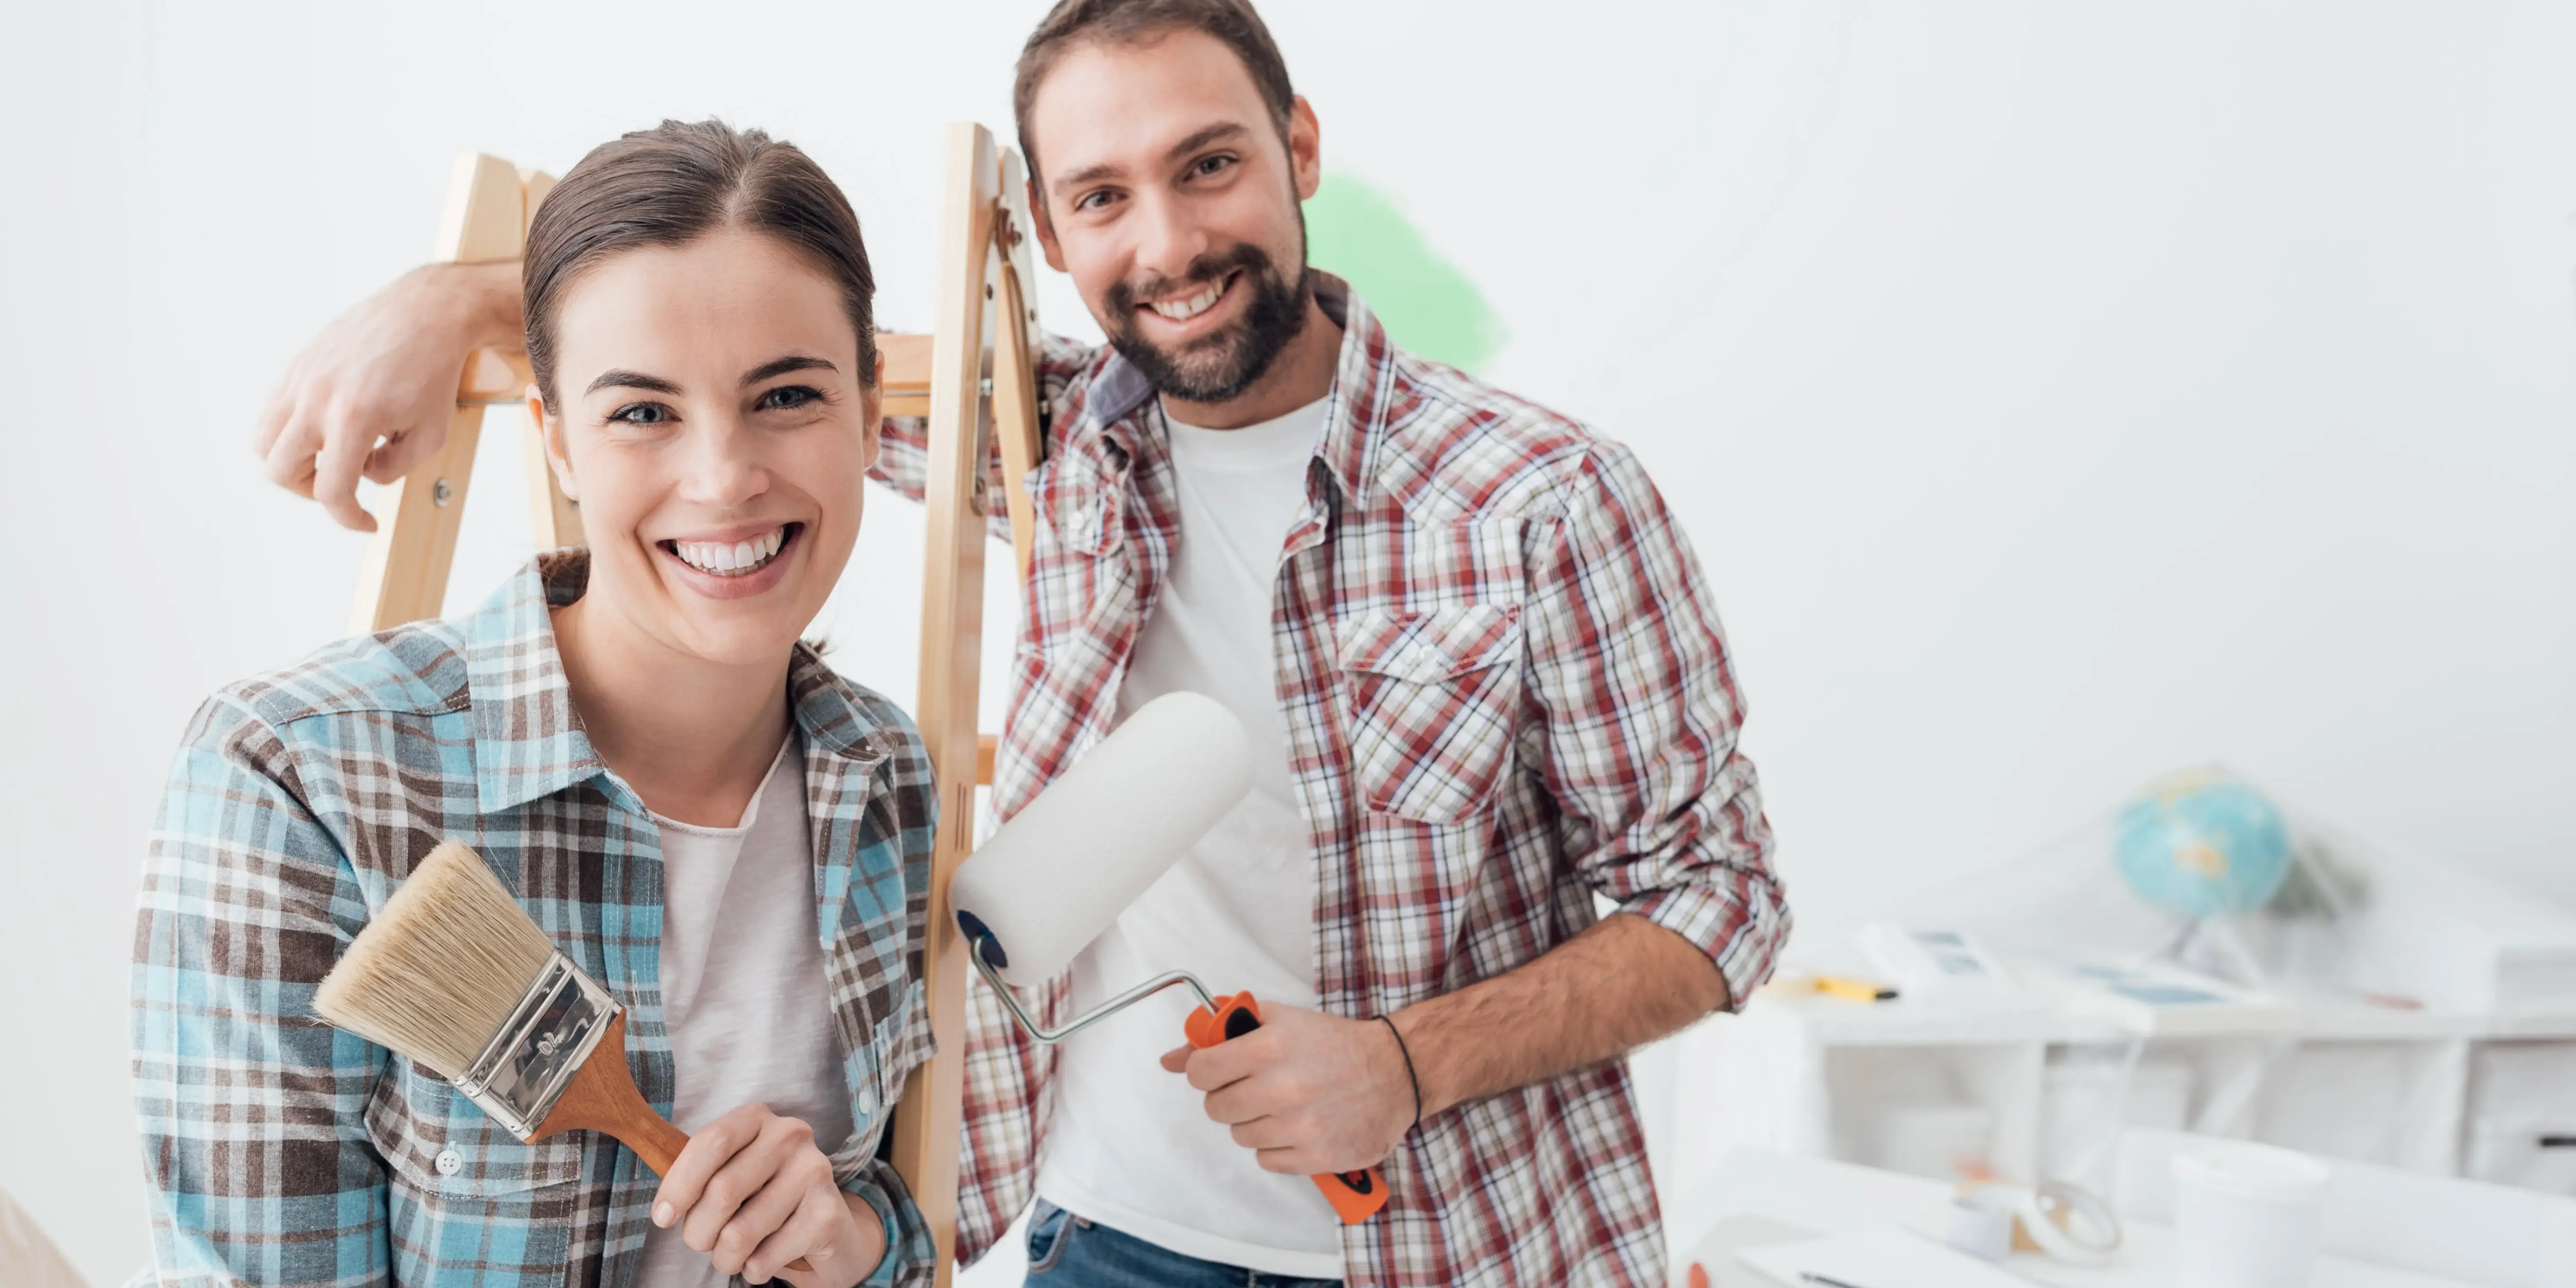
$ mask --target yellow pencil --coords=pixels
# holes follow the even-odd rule
[[[1814,977],[1813,984],[1816,991],[1856,1001],[1871,1002],[1894,1000],[1898,995],[1898,990],[1889,986],[1858,978],[1819,975]]]

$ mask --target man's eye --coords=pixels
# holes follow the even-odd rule
[[[1096,190],[1080,196],[1075,203],[1075,208],[1084,210],[1101,208],[1111,200],[1114,195],[1104,190]]]
[[[625,405],[619,408],[609,416],[610,421],[644,425],[665,423],[672,418],[670,409],[659,403],[642,402]]]
[[[1193,173],[1202,176],[1212,175],[1231,165],[1234,159],[1225,155],[1214,155],[1202,159],[1193,166]]]
[[[804,406],[820,400],[822,396],[818,390],[802,386],[787,386],[764,391],[757,404],[758,408],[764,410],[791,409]]]

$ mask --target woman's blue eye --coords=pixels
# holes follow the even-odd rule
[[[659,403],[635,403],[621,407],[611,414],[610,420],[642,425],[665,423],[671,418],[669,408]]]
[[[793,409],[821,399],[821,394],[813,388],[800,386],[787,386],[766,391],[760,398],[758,406],[763,409]]]

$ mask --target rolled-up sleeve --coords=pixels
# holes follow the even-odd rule
[[[884,1254],[875,1270],[861,1283],[875,1288],[922,1288],[935,1282],[938,1258],[927,1222],[908,1186],[890,1161],[875,1151],[884,1141],[873,1133],[864,1133],[832,1159],[839,1189],[864,1199],[876,1215],[886,1239]],[[901,1064],[886,1080],[899,1087],[910,1070],[934,1050],[926,1005],[921,1005],[916,985],[915,1004],[908,1006],[904,1032],[892,1045]],[[906,840],[917,841],[910,862],[925,878],[928,870],[928,824],[905,833]],[[922,919],[918,914],[907,917],[907,938],[914,953],[920,948]]]
[[[936,1258],[926,1220],[892,1164],[872,1158],[841,1183],[841,1189],[864,1199],[874,1211],[886,1236],[886,1250],[876,1269],[861,1283],[869,1288],[914,1288],[935,1282]]]
[[[364,904],[340,847],[297,798],[291,759],[273,731],[221,696],[199,709],[174,763],[144,862],[132,967],[131,1068],[148,1178],[157,1280],[162,1286],[329,1285],[340,1288],[390,1282],[386,1175],[364,1135],[363,1110],[385,1053],[310,1017],[310,995],[364,917]]]
[[[1708,954],[1724,978],[1735,1009],[1767,978],[1792,923],[1782,889],[1771,869],[1773,836],[1762,811],[1754,766],[1737,750],[1744,705],[1700,565],[1659,494],[1627,448],[1605,442],[1593,444],[1562,485],[1563,520],[1534,554],[1524,615],[1533,696],[1544,712],[1546,780],[1559,808],[1560,846],[1584,882],[1626,911],[1668,928]]]
[[[886,417],[880,427],[880,453],[868,476],[910,500],[922,501],[928,484],[928,417]],[[1054,433],[1050,411],[1079,373],[1095,359],[1099,350],[1062,336],[1047,332],[1035,359],[1042,433]],[[1008,542],[1011,538],[999,438],[992,434],[984,445],[984,466],[988,479],[988,533],[992,539]]]

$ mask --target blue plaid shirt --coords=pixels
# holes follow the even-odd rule
[[[436,1285],[440,1288],[627,1288],[635,1279],[657,1177],[614,1141],[585,1130],[523,1144],[429,1070],[312,1017],[316,984],[413,866],[446,838],[474,846],[556,944],[627,1006],[629,1064],[647,1099],[668,1114],[675,1080],[657,978],[664,885],[657,827],[640,798],[596,757],[576,717],[546,609],[580,597],[588,556],[574,550],[538,559],[463,621],[423,621],[331,645],[296,665],[223,688],[190,723],[148,849],[134,951],[131,1058],[152,1198],[157,1281],[166,1285]],[[790,703],[801,732],[816,876],[816,915],[857,1130],[848,1142],[825,1142],[844,1190],[866,1197],[886,1224],[891,1248],[869,1284],[929,1284],[931,1247],[920,1213],[876,1148],[906,1075],[931,1049],[919,981],[935,797],[919,735],[893,703],[847,682],[801,645],[789,669]]]

